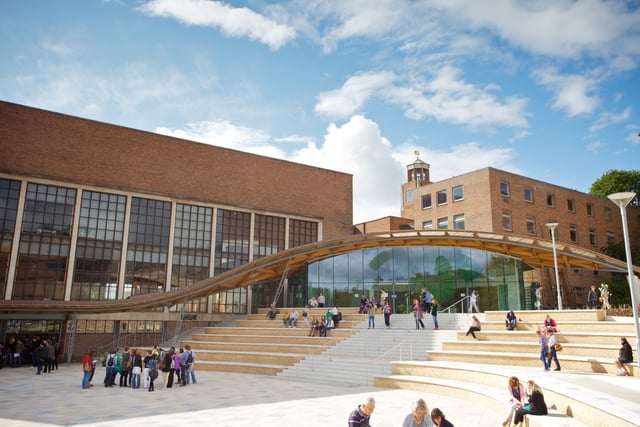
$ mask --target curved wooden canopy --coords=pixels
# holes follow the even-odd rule
[[[9,313],[107,313],[137,311],[176,304],[189,300],[207,296],[219,291],[243,287],[269,280],[279,280],[285,271],[293,271],[311,262],[324,258],[352,251],[380,247],[403,246],[441,246],[479,249],[518,258],[531,267],[554,266],[552,241],[532,237],[463,230],[407,230],[362,234],[327,240],[290,249],[252,262],[177,290],[135,296],[127,299],[102,301],[14,300],[0,300],[0,312]],[[627,272],[626,263],[597,252],[564,243],[556,242],[557,259],[559,267]],[[634,266],[634,271],[640,272],[640,268]]]

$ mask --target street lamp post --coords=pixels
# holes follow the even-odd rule
[[[621,192],[608,195],[607,197],[620,208],[623,230],[623,234],[625,246],[628,280],[630,288],[632,308],[636,337],[636,355],[638,358],[638,367],[640,367],[640,329],[638,321],[638,315],[636,301],[636,291],[635,287],[629,237],[629,234],[627,222],[626,207],[637,194],[633,192]]]
[[[557,259],[555,239],[555,231],[559,224],[554,222],[555,223],[546,223],[545,225],[550,229],[552,238],[552,243],[554,262],[555,277],[557,293],[557,302],[558,310],[562,310],[562,302],[560,289],[560,285],[558,271]]]

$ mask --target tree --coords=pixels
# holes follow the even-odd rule
[[[640,207],[640,199],[637,195],[640,194],[640,171],[636,170],[628,171],[617,170],[610,170],[605,173],[591,185],[590,194],[601,197],[605,197],[610,194],[620,192],[635,192],[637,196],[629,203],[633,206]]]

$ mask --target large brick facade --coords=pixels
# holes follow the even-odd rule
[[[79,118],[0,101],[0,173],[46,178],[75,183],[154,194],[190,201],[221,204],[320,219],[322,223],[322,239],[352,234],[352,175],[255,155],[180,139]]]

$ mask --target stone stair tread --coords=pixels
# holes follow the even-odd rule
[[[497,357],[510,356],[524,358],[531,358],[536,360],[540,359],[538,354],[511,352],[501,352],[499,353],[487,351],[459,350],[437,350],[429,352],[436,354],[458,354],[471,355],[484,356]],[[615,358],[604,358],[587,356],[567,355],[562,355],[561,360],[575,360],[588,362],[593,361],[608,363],[614,363]]]

